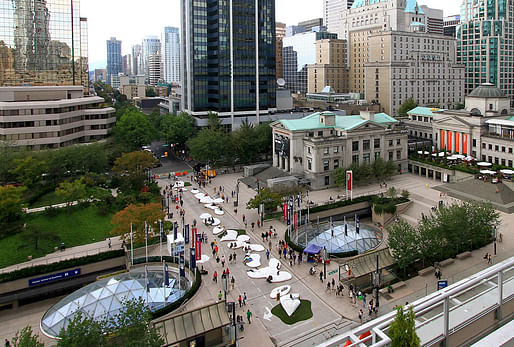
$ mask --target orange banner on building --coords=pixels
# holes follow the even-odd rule
[[[444,130],[440,130],[440,137],[441,149],[444,149],[445,147],[445,132]]]
[[[462,154],[466,155],[468,154],[467,150],[468,148],[467,139],[468,135],[467,134],[463,134],[463,139]]]
[[[455,152],[458,153],[460,152],[460,134],[457,132],[455,132]]]
[[[452,134],[453,132],[451,131],[447,131],[447,148],[449,152],[452,152]]]

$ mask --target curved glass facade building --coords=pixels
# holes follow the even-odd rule
[[[80,0],[14,0],[0,2],[0,85],[5,86],[34,85],[83,85],[87,92],[88,82],[87,20],[80,17]]]
[[[184,295],[185,291],[191,287],[190,281],[182,278],[179,290],[178,274],[169,270],[169,286],[164,286],[164,275],[162,271],[149,271],[147,277],[143,267],[130,272],[99,280],[78,290],[61,300],[47,311],[41,321],[40,326],[43,333],[52,338],[56,338],[62,329],[66,329],[69,320],[73,318],[78,310],[82,311],[88,316],[98,320],[106,318],[115,318],[122,308],[124,301],[141,298],[146,302],[150,310],[154,311],[173,303]]]

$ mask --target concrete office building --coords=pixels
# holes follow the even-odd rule
[[[132,73],[132,66],[133,66],[132,62],[132,58],[131,54],[127,54],[122,57],[122,73],[125,75],[131,75]]]
[[[276,37],[276,79],[283,78],[283,57],[282,53],[283,49],[283,39],[286,35],[286,24],[277,22],[276,25],[276,29],[275,33]]]
[[[315,113],[298,120],[279,120],[271,124],[273,131],[273,166],[298,177],[302,177],[308,180],[312,189],[323,189],[334,185],[333,171],[338,168],[347,168],[353,163],[359,165],[364,163],[371,164],[378,158],[394,161],[402,171],[407,170],[408,160],[408,142],[406,130],[393,118],[383,113],[377,114],[364,110],[361,115],[347,116],[340,116],[330,112]]]
[[[457,55],[458,61],[466,66],[465,77],[465,93],[468,94],[477,87],[484,83],[492,83],[504,92],[511,100],[511,105],[514,105],[514,41],[512,37],[514,30],[514,0],[482,1],[472,1],[464,0],[461,6],[461,24],[457,34]]]
[[[335,93],[347,93],[349,89],[347,54],[347,44],[346,40],[332,39],[322,39],[315,42],[316,52],[316,63],[312,65],[308,65],[308,93],[319,93],[323,91],[325,87],[330,86]]]
[[[148,82],[149,76],[149,64],[150,56],[156,54],[160,54],[161,50],[161,43],[160,39],[156,36],[146,36],[143,40],[142,49],[143,61],[144,73]]]
[[[444,35],[444,29],[443,10],[430,8],[426,5],[422,5],[421,10],[425,13],[426,19],[426,32],[431,34]]]
[[[316,41],[324,39],[337,39],[337,35],[323,31],[321,32],[303,32],[292,36],[288,36],[283,39],[283,60],[284,78],[286,82],[286,87],[294,93],[305,94],[308,90],[308,66],[316,63]]]
[[[323,22],[329,32],[337,33],[341,33],[342,16],[345,10],[349,9],[353,4],[354,0],[323,0]]]
[[[175,83],[180,84],[180,46],[179,29],[174,27],[165,27],[163,31],[162,38],[162,52],[161,52],[163,64],[163,78],[166,83]]]
[[[253,123],[261,123],[261,118],[276,109],[275,34],[275,0],[262,0],[258,2],[243,0],[234,0],[230,2],[201,0],[181,0],[182,31],[181,35],[182,97],[182,109],[194,116],[198,124],[204,124],[210,112],[215,112],[220,116],[222,124],[235,129],[244,118]]]
[[[454,15],[452,16],[444,17],[443,22],[443,27],[444,35],[456,38],[457,28],[460,24],[460,15]]]
[[[320,29],[324,27],[323,18],[318,18],[314,19],[308,20],[301,22],[300,21],[297,25],[304,28],[304,32],[310,32],[314,30],[312,29],[320,31]]]
[[[106,138],[116,122],[115,112],[114,108],[99,106],[105,102],[103,98],[95,96],[83,96],[83,86],[51,86],[45,87],[40,86],[36,87],[0,87],[0,141],[10,146],[25,147],[32,149],[59,148],[77,143],[83,143],[100,140]]]
[[[122,72],[123,65],[122,56],[121,52],[122,52],[121,46],[122,42],[114,37],[112,37],[106,41],[107,47],[107,83],[113,84],[112,78],[118,76],[118,74]]]
[[[159,54],[153,54],[149,56],[148,72],[149,70],[148,80],[148,84],[151,86],[157,86],[161,81],[162,83],[163,73],[161,55]]]
[[[32,1],[22,0],[0,1],[0,85],[5,86],[36,85],[82,85],[86,94],[88,90],[88,52],[87,19],[80,17],[80,1],[60,0]]]
[[[94,81],[98,81],[107,82],[107,70],[105,69],[95,69],[94,72]]]
[[[142,46],[138,44],[132,46],[132,74],[135,75],[144,75],[144,62],[142,50]]]

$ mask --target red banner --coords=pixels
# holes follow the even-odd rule
[[[460,139],[459,137],[460,133],[456,132],[455,133],[455,152],[458,153],[460,152]]]
[[[448,142],[447,148],[449,152],[452,152],[452,136],[453,132],[451,131],[447,131],[447,144]]]
[[[200,233],[199,235],[198,233],[196,237],[195,252],[195,258],[197,261],[201,260],[201,248],[202,242]]]
[[[465,156],[466,155],[469,153],[467,152],[468,146],[467,139],[468,135],[466,134],[461,135],[463,136],[463,144],[462,152]]]
[[[285,222],[287,219],[287,215],[288,205],[286,202],[283,206],[284,218],[283,216]]]
[[[440,148],[442,150],[444,150],[445,146],[445,132],[444,130],[440,130],[440,141],[441,145]]]
[[[196,240],[197,228],[195,227],[193,227],[192,230],[192,237],[191,239],[194,243]]]
[[[347,191],[352,191],[353,179],[353,173],[351,170],[346,172],[346,186]]]

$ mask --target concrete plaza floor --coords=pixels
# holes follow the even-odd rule
[[[347,295],[340,297],[331,292],[326,292],[326,282],[321,283],[318,276],[309,276],[308,271],[311,265],[305,264],[290,266],[287,262],[282,262],[282,270],[290,272],[294,277],[283,284],[291,284],[293,293],[300,293],[301,297],[312,302],[313,318],[308,320],[289,326],[267,312],[278,303],[268,298],[270,291],[281,284],[269,284],[263,279],[250,279],[246,273],[247,268],[242,262],[243,250],[236,250],[238,261],[234,264],[226,264],[235,278],[235,288],[228,293],[227,300],[236,301],[238,296],[246,292],[248,304],[240,309],[238,304],[236,314],[244,316],[246,322],[246,310],[250,309],[253,314],[252,324],[246,325],[240,341],[240,346],[310,346],[331,337],[336,333],[350,329],[358,324],[358,310],[363,306],[352,304]],[[209,244],[213,239],[212,228],[202,225],[199,218],[200,213],[209,212],[190,192],[191,187],[187,187],[188,191],[184,192],[185,223],[191,225],[194,218],[199,222],[199,232],[205,232],[208,237],[208,244],[204,244],[202,253],[211,256],[211,260],[203,265],[208,272],[199,291],[182,309],[190,310],[216,301],[218,292],[222,289],[220,280],[215,284],[211,278],[213,271],[222,272],[222,266],[213,259]],[[457,202],[452,198],[440,198],[440,192],[433,188],[434,181],[410,174],[404,174],[393,177],[387,181],[389,187],[393,186],[400,191],[404,189],[410,191],[413,204],[401,217],[414,224],[421,217],[421,213],[429,214],[431,206],[436,206],[441,199],[448,203]],[[250,224],[257,221],[257,211],[245,209],[246,203],[257,193],[240,183],[239,205],[237,214],[235,213],[230,192],[234,191],[240,174],[226,174],[214,178],[211,184],[200,190],[214,196],[214,187],[224,186],[225,195],[229,195],[229,202],[222,205],[226,215],[219,217],[226,229],[245,229],[242,219],[243,213]],[[25,306],[15,311],[0,311],[0,342],[5,338],[10,339],[15,331],[30,323],[38,332],[39,320],[54,301],[50,300],[39,303]],[[414,300],[435,290],[436,280],[432,275],[406,280],[406,286],[394,292],[390,300],[381,299],[380,314],[390,311],[395,305]],[[451,284],[488,266],[481,258],[486,251],[492,253],[492,245],[473,252],[471,257],[461,260],[457,260],[449,266],[442,268],[443,278],[447,278]],[[503,223],[499,230],[503,235],[503,242],[498,244],[497,256],[493,258],[494,262],[510,257],[514,249],[514,235],[508,226],[514,224],[514,215],[499,213]],[[277,257],[275,246],[279,239],[283,239],[286,226],[282,221],[265,221],[263,228],[252,230],[248,227],[247,232],[251,239],[251,243],[261,244],[267,248],[267,242],[262,243],[261,232],[272,226],[278,231],[278,238],[273,240],[272,256]],[[342,192],[339,188],[310,192],[310,199],[316,203],[328,201],[330,196],[335,197]],[[355,188],[354,196],[385,191],[376,183]],[[228,254],[235,252],[228,249],[225,243],[221,243],[219,253],[228,259]],[[338,264],[333,262],[326,268],[329,272],[338,270]],[[162,187],[173,184],[172,180],[165,179],[158,182]],[[265,252],[260,252],[262,265],[267,265]],[[326,279],[338,278],[338,272]],[[175,212],[174,220],[178,220]]]

